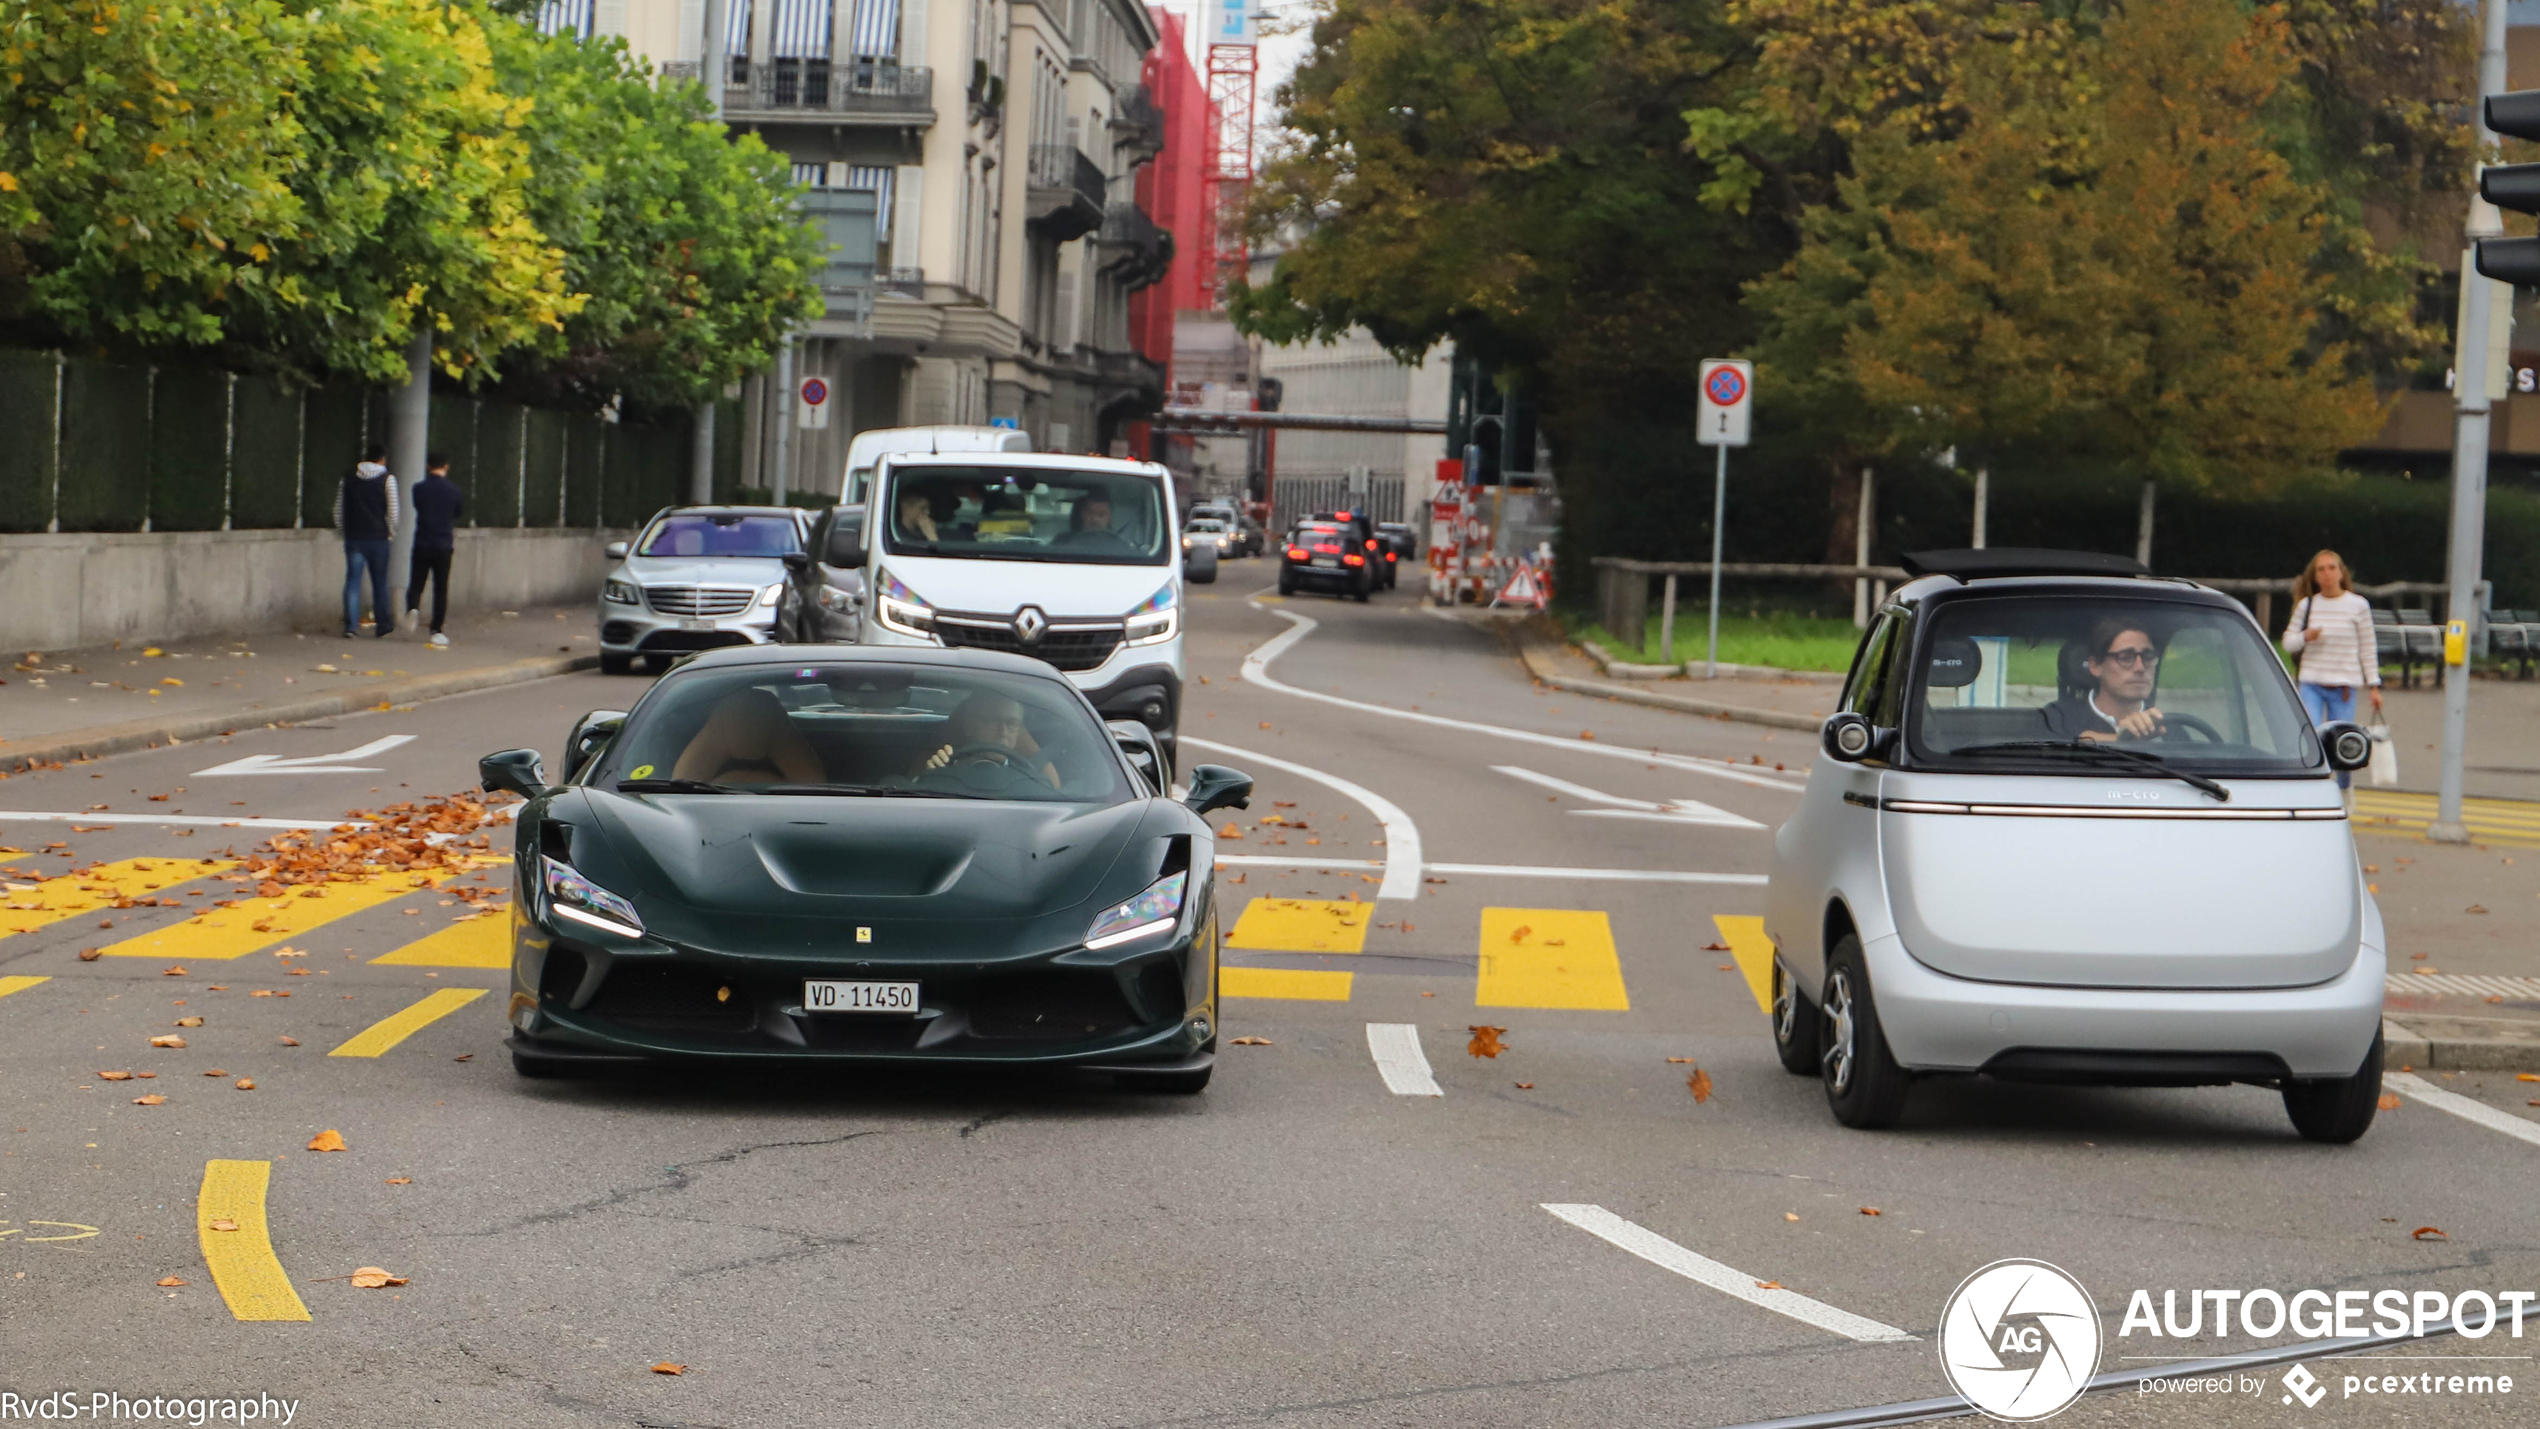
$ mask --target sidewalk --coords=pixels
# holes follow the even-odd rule
[[[457,617],[446,624],[451,647],[436,651],[425,644],[427,630],[402,628],[386,640],[287,630],[151,645],[132,642],[73,651],[7,651],[11,668],[0,672],[0,771],[202,737],[241,727],[328,717],[352,709],[403,703],[593,667],[598,661],[593,609],[588,602]]]
[[[2467,753],[2471,832],[2481,842],[2465,845],[2428,844],[2420,832],[2430,814],[2442,715],[2440,689],[2385,687],[2387,713],[2401,757],[2401,783],[2393,790],[2359,790],[2356,846],[2385,921],[2390,978],[2384,1031],[2388,1066],[2442,1074],[2467,1070],[2540,1071],[2540,950],[2528,932],[2540,905],[2540,802],[2540,764],[2540,748],[2522,748],[2540,732],[2540,683],[2481,679],[2471,686],[2471,737]],[[1740,674],[1718,679],[1613,679],[1541,621],[1504,625],[1529,676],[1552,687],[1710,718],[1813,731],[1833,709],[1840,687],[1820,680]]]

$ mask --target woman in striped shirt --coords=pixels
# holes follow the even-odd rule
[[[2295,582],[2293,616],[2281,639],[2284,650],[2299,655],[2297,686],[2301,701],[2317,725],[2354,720],[2358,686],[2368,693],[2376,717],[2382,709],[2377,645],[2368,602],[2349,588],[2349,572],[2340,555],[2332,550],[2320,550]],[[2336,776],[2341,789],[2350,787],[2351,775],[2342,771]]]

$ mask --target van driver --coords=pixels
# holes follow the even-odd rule
[[[2159,650],[2147,632],[2115,620],[2103,622],[2093,630],[2090,648],[2096,652],[2083,663],[2094,687],[2075,696],[2066,696],[2043,708],[2042,714],[2054,735],[2080,742],[2107,742],[2152,739],[2167,733],[2167,722],[2161,711],[2149,703],[2158,676]]]

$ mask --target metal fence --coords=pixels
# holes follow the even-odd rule
[[[204,367],[142,365],[24,350],[0,353],[0,532],[181,531],[332,526],[336,487],[370,442],[387,440],[387,392],[364,387],[287,388],[268,378]],[[450,476],[467,495],[466,524],[482,527],[627,526],[685,494],[690,456],[688,417],[646,426],[455,393],[435,393],[431,405],[429,446],[451,458]],[[738,485],[739,443],[719,441],[717,488]],[[736,413],[717,425],[718,437],[741,430]]]

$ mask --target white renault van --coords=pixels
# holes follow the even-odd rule
[[[1952,1073],[2049,1082],[2174,1086],[2250,1083],[2279,1089],[2295,1129],[2313,1141],[2352,1142],[2370,1126],[2381,1093],[2385,939],[2333,775],[2368,762],[2370,737],[2351,723],[2313,729],[2267,636],[2232,598],[2106,555],[2002,549],[1909,555],[1910,582],[1890,596],[1863,640],[1795,814],[1775,836],[1765,926],[1774,948],[1772,1033],[1785,1068],[1820,1078],[1837,1119],[1856,1128],[1891,1124],[1915,1080]]]
[[[1067,674],[1106,719],[1133,719],[1154,732],[1168,765],[1174,763],[1183,681],[1183,562],[1170,473],[1159,464],[1077,456],[1012,452],[885,454],[876,461],[865,529],[866,590],[860,637],[865,644],[991,649],[1036,657]]]
[[[868,430],[851,438],[842,480],[840,504],[852,505],[863,502],[877,462],[883,455],[931,453],[999,453],[1033,451],[1030,435],[1016,428],[985,426],[942,425]]]

